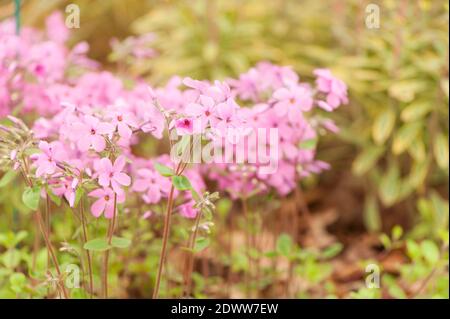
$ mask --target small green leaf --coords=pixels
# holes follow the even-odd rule
[[[392,164],[389,168],[387,174],[383,175],[379,184],[379,192],[380,198],[384,205],[389,206],[393,205],[397,200],[399,195],[400,189],[400,173],[397,165]]]
[[[161,164],[157,162],[155,162],[154,165],[155,170],[159,172],[158,173],[162,175],[162,176],[169,177],[174,175],[174,171],[170,168],[167,166]]]
[[[177,176],[172,176],[172,182],[175,188],[182,191],[191,189],[192,187],[191,183],[190,182],[187,177],[183,176],[181,176],[175,175]]]
[[[26,284],[26,276],[22,273],[13,273],[10,277],[9,279],[11,288],[15,293],[21,293]]]
[[[29,208],[33,210],[37,210],[39,206],[41,187],[39,186],[34,186],[33,188],[29,187],[26,188],[22,195],[22,199],[25,205]]]
[[[0,180],[0,188],[4,187],[10,183],[15,177],[17,173],[17,172],[13,170],[9,170],[4,174]]]
[[[371,195],[368,195],[368,199],[367,197],[364,204],[364,212],[363,216],[364,220],[364,223],[367,229],[372,232],[378,232],[381,228],[381,219],[379,210],[377,202],[375,196]]]
[[[437,246],[433,241],[429,240],[425,240],[420,244],[422,254],[426,260],[427,260],[430,265],[435,265],[439,260],[440,255],[439,250]]]
[[[119,248],[126,248],[130,246],[131,242],[131,240],[127,238],[124,238],[113,236],[111,241],[111,245],[114,247]]]
[[[311,150],[316,148],[318,140],[316,139],[318,138],[312,138],[314,139],[309,139],[301,142],[299,145],[299,147],[300,149]]]
[[[196,238],[195,246],[194,250],[196,253],[200,252],[205,249],[210,245],[210,239],[206,237],[200,237]]]
[[[89,241],[84,244],[83,248],[87,250],[96,251],[105,251],[111,248],[111,245],[109,245],[107,239],[105,238],[97,238]]]
[[[416,242],[412,240],[408,240],[406,244],[407,250],[408,255],[413,261],[416,260],[422,256],[421,249],[419,245]]]
[[[392,150],[395,155],[398,155],[404,152],[412,143],[417,137],[421,130],[422,126],[420,122],[411,122],[413,123],[408,123],[402,126],[398,131],[395,136],[392,146]]]
[[[392,238],[394,241],[398,241],[401,237],[403,234],[403,230],[401,226],[397,225],[395,225],[392,230]]]
[[[447,137],[442,133],[437,136],[433,145],[434,156],[439,167],[444,170],[448,169],[449,165],[449,142],[448,137]]]
[[[48,188],[47,188],[46,192],[49,197],[53,203],[54,202],[57,206],[60,206],[61,202],[61,198],[57,196]]]
[[[332,258],[336,256],[342,251],[343,247],[344,246],[340,243],[336,243],[329,246],[323,250],[322,255],[323,258],[328,258],[326,259]]]
[[[276,248],[277,252],[281,254],[282,256],[289,257],[292,251],[293,247],[293,243],[291,238],[290,235],[284,233],[279,236],[276,243]]]
[[[75,196],[74,207],[77,207],[79,202],[80,202],[81,199],[85,192],[83,188],[82,187],[78,187],[75,193]]]
[[[372,127],[372,135],[376,144],[380,145],[384,143],[389,137],[393,129],[395,124],[396,114],[392,109],[388,108],[378,115],[378,116],[375,120],[374,124]]]
[[[369,147],[359,154],[355,160],[354,160],[352,168],[353,172],[357,175],[362,175],[369,171],[376,163],[381,156],[383,155],[384,151],[384,147]]]
[[[402,121],[407,122],[409,122],[417,120],[421,118],[427,114],[432,108],[432,104],[428,101],[420,101],[418,102],[414,102],[406,107],[401,113],[401,117]]]

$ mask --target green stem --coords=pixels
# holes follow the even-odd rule
[[[103,294],[105,299],[109,298],[108,297],[108,269],[109,253],[109,249],[105,251],[103,270]],[[115,226],[116,218],[117,195],[117,194],[114,195],[114,200],[113,217],[111,221],[110,222],[108,232],[108,244],[111,245],[113,235]]]
[[[20,0],[14,0],[15,4],[15,18],[16,34],[19,35],[20,31],[20,27],[21,23],[20,18],[20,11],[21,5]]]

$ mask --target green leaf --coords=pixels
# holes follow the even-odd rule
[[[322,257],[327,259],[332,258],[336,256],[342,251],[343,247],[344,246],[340,243],[335,243],[331,245],[324,249],[321,255],[322,255]]]
[[[363,217],[364,219],[364,223],[366,227],[369,231],[374,232],[380,231],[381,227],[381,219],[379,210],[377,202],[375,196],[371,195],[369,195],[366,199],[364,204],[364,213]]]
[[[424,240],[421,244],[420,246],[422,254],[426,260],[427,260],[430,265],[434,265],[438,262],[440,257],[440,253],[438,248],[436,244],[433,241],[429,240]]]
[[[449,144],[448,137],[441,133],[436,138],[433,145],[434,156],[439,167],[444,170],[448,169],[449,165]]]
[[[15,293],[21,293],[26,284],[27,278],[26,280],[26,276],[22,273],[13,273],[10,277],[9,279],[11,288]]]
[[[387,173],[382,177],[379,186],[379,194],[382,201],[386,206],[390,206],[394,204],[397,200],[399,195],[400,187],[400,173],[397,165],[390,164],[392,165],[389,168]]]
[[[375,165],[379,158],[383,155],[384,151],[384,147],[372,147],[367,148],[360,153],[356,158],[353,163],[352,169],[355,174],[360,176],[366,173]]]
[[[76,191],[75,196],[74,207],[77,207],[81,199],[85,192],[83,188],[82,187],[78,187]]]
[[[412,240],[408,240],[406,244],[407,250],[408,255],[413,261],[416,260],[422,256],[421,248],[420,247],[416,242]]]
[[[302,141],[299,145],[299,147],[300,149],[311,150],[315,149],[317,145],[318,139],[316,138],[312,138],[314,139],[310,139]]]
[[[159,174],[166,177],[169,177],[174,175],[174,171],[170,168],[167,166],[161,164],[157,162],[155,162],[154,165],[155,170],[158,171]]]
[[[417,137],[421,129],[421,123],[417,122],[411,122],[413,123],[408,123],[402,126],[398,131],[395,136],[392,147],[392,150],[395,155],[398,155],[404,152],[412,143]]]
[[[112,247],[121,248],[126,248],[130,246],[131,242],[131,240],[127,238],[124,238],[113,236],[111,241],[111,245]]]
[[[172,176],[172,182],[175,188],[182,191],[191,189],[192,187],[192,186],[188,178],[184,176],[180,176],[176,175],[177,176]]]
[[[15,177],[17,173],[17,172],[13,170],[9,170],[4,174],[0,180],[0,188],[4,187],[10,183]]]
[[[401,117],[402,121],[407,122],[415,121],[416,120],[420,119],[428,113],[432,108],[432,104],[428,101],[421,101],[417,102],[414,102],[405,108],[401,113]]]
[[[29,208],[33,210],[37,210],[39,206],[41,187],[39,186],[34,186],[33,188],[29,187],[27,187],[24,191],[22,195],[22,199],[25,205]]]
[[[392,230],[391,232],[392,234],[392,238],[394,241],[398,241],[401,237],[403,234],[403,230],[401,226],[397,225],[395,225]]]
[[[290,235],[283,233],[278,238],[276,244],[276,248],[277,252],[283,256],[288,257],[289,257],[292,251],[293,247],[293,243]]]
[[[200,252],[205,249],[210,245],[210,239],[206,237],[197,237],[196,240],[194,250],[196,253]]]
[[[57,206],[60,206],[61,202],[61,198],[57,196],[47,187],[46,192],[49,197],[53,203],[54,202]]]
[[[84,249],[94,251],[105,251],[111,248],[112,246],[108,244],[108,242],[107,238],[97,238],[86,242],[83,247]]]
[[[395,124],[396,114],[392,109],[388,108],[378,115],[372,127],[372,135],[376,144],[380,145],[384,143],[389,137],[393,129]]]

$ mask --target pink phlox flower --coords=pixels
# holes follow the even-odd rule
[[[99,188],[89,193],[88,196],[98,198],[91,206],[91,212],[93,216],[99,218],[103,212],[106,218],[111,219],[114,215],[114,199],[117,195],[117,199],[116,203],[122,203],[126,200],[124,194],[118,194],[114,192],[111,188]]]
[[[277,116],[282,117],[288,116],[289,121],[295,122],[301,115],[303,111],[304,112],[311,110],[313,103],[313,101],[310,90],[303,86],[296,85],[288,88],[284,87],[279,89],[275,91],[273,95],[274,101],[274,109]]]
[[[65,159],[65,153],[61,143],[56,141],[49,143],[45,141],[39,141],[39,148],[42,152],[38,154],[33,154],[31,158],[35,160],[34,164],[37,166],[36,175],[38,177],[45,175],[50,175],[55,173],[57,168],[57,162]]]
[[[178,208],[180,215],[181,215],[186,218],[192,219],[196,217],[198,212],[198,209],[195,209],[194,206],[195,202],[194,201],[190,201],[186,203],[179,206]]]
[[[131,179],[123,170],[126,164],[126,160],[124,156],[120,156],[114,161],[113,165],[108,158],[103,158],[99,161],[97,169],[98,179],[99,185],[105,187],[111,186],[113,190],[117,193],[124,193],[120,186],[129,186],[131,183]]]
[[[326,69],[316,69],[313,73],[317,76],[316,83],[318,91],[322,92],[326,94],[326,101],[322,101],[320,100],[317,102],[318,106],[328,111],[332,111],[338,107],[342,104],[348,104],[347,89],[347,85],[341,80],[333,76],[330,70]]]
[[[143,168],[138,170],[133,184],[132,189],[137,192],[143,192],[142,198],[146,203],[153,204],[159,202],[163,196],[166,196],[169,191],[171,183],[168,179],[162,176],[157,172],[151,169]]]
[[[59,180],[57,184],[52,189],[55,195],[60,196],[64,196],[64,197],[67,201],[68,202],[70,207],[73,207],[75,202],[76,196],[76,189],[79,182],[77,178],[65,178],[60,180]]]
[[[95,151],[100,152],[104,150],[106,146],[105,138],[104,135],[111,135],[114,131],[114,125],[106,122],[102,122],[97,118],[93,116],[89,115],[85,115],[82,122],[75,123],[72,127],[73,129],[72,139],[75,140],[79,149],[84,152],[90,150],[88,149],[92,147]]]

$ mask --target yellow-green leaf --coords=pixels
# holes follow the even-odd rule
[[[396,116],[395,112],[391,109],[388,108],[378,115],[372,127],[372,135],[375,142],[379,145],[384,143],[389,137],[394,127]]]
[[[384,152],[384,148],[382,147],[369,147],[359,154],[355,160],[354,160],[352,168],[354,173],[357,175],[363,175],[375,165],[377,161]]]
[[[421,123],[417,122],[408,123],[403,125],[398,131],[395,135],[392,147],[392,150],[395,155],[398,155],[404,152],[412,143],[415,140],[421,129]]]
[[[432,104],[428,101],[421,101],[417,102],[414,102],[405,108],[401,113],[401,117],[402,121],[407,122],[409,122],[417,120],[421,118],[427,114],[432,108]]]
[[[441,169],[448,169],[449,165],[449,154],[448,137],[441,133],[436,138],[433,145],[434,156],[438,165]]]

